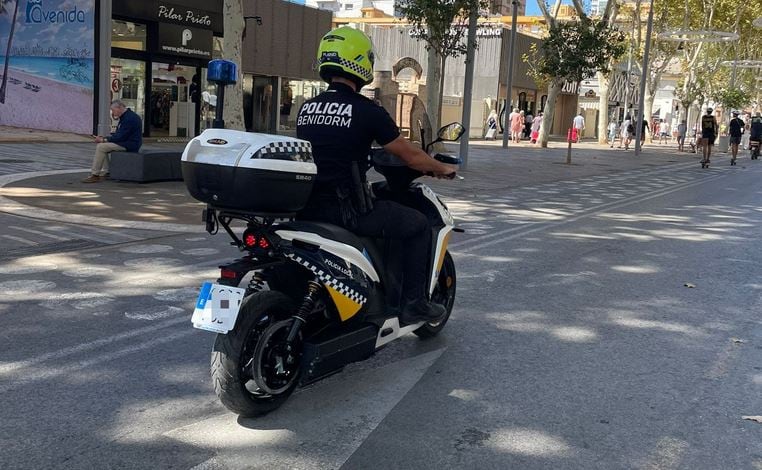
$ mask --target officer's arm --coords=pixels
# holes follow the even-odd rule
[[[432,173],[436,176],[449,176],[457,172],[457,166],[445,164],[438,161],[431,157],[419,147],[415,146],[401,136],[400,136],[389,143],[383,146],[387,151],[395,155],[404,161],[409,167],[424,173]]]

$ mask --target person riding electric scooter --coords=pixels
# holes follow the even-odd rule
[[[758,111],[751,120],[750,127],[750,135],[749,144],[751,152],[751,159],[758,159],[760,151],[760,145],[762,145],[762,115]]]
[[[428,268],[427,262],[431,249],[430,225],[426,217],[417,210],[392,201],[374,199],[369,189],[365,173],[369,169],[368,156],[374,141],[399,158],[408,166],[423,173],[442,178],[453,178],[458,167],[439,162],[400,136],[399,129],[386,110],[360,94],[359,90],[373,80],[374,55],[372,42],[363,32],[349,27],[340,27],[329,32],[321,40],[317,55],[320,77],[329,84],[328,90],[303,104],[297,117],[297,137],[311,143],[317,174],[313,191],[307,206],[298,214],[302,220],[317,220],[339,225],[362,236],[379,237],[401,240],[404,245],[402,323],[436,320],[445,314],[445,307],[429,301],[426,296]]]

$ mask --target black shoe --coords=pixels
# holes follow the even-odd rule
[[[412,301],[408,301],[405,305],[400,316],[401,322],[405,324],[413,324],[421,321],[430,322],[439,320],[446,315],[447,311],[443,305],[427,301],[422,299]]]

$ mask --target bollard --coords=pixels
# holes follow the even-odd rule
[[[572,128],[569,128],[567,132],[567,140],[568,144],[567,155],[566,164],[570,164],[571,162],[572,139],[573,135]]]

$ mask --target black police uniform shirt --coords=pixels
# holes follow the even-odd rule
[[[362,163],[367,161],[373,140],[383,146],[395,140],[400,134],[397,126],[385,109],[341,83],[332,83],[328,90],[303,104],[297,118],[297,137],[311,142],[314,161],[317,167],[317,174],[314,192],[332,192],[337,185],[351,184],[351,162],[356,161]]]

